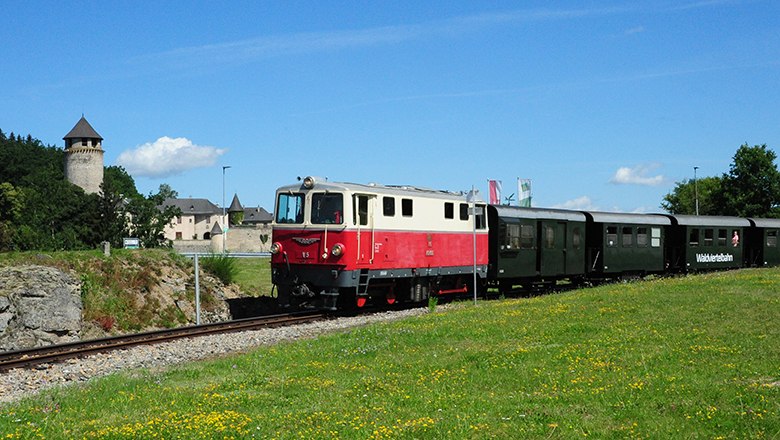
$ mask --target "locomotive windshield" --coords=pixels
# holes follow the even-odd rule
[[[343,215],[343,195],[339,193],[316,193],[312,195],[311,224],[342,224],[344,220]]]
[[[300,193],[283,193],[279,195],[277,203],[276,222],[279,223],[291,223],[298,224],[303,223],[304,203],[304,194]]]

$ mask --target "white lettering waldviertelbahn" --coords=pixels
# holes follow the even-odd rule
[[[696,253],[696,261],[699,263],[710,263],[729,262],[733,262],[734,258],[733,255],[729,254],[719,253],[721,254],[700,254]]]

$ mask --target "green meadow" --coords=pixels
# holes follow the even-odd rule
[[[36,397],[0,407],[0,438],[172,439],[235,438],[301,439],[526,438],[534,439],[615,438],[771,439],[780,437],[780,270],[774,269],[736,271],[614,285],[531,298],[453,304],[421,316],[258,349],[245,354],[156,371],[133,371],[91,381],[88,385],[48,391]]]

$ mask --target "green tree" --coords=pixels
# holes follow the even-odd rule
[[[141,198],[142,196],[137,190],[134,180],[126,171],[122,166],[110,166],[104,168],[104,184],[107,185],[124,199]]]
[[[6,251],[14,249],[13,240],[13,229],[18,222],[21,212],[23,204],[21,192],[8,182],[2,182],[0,185],[0,250]]]
[[[706,177],[697,179],[695,183],[693,179],[677,182],[672,192],[664,196],[663,200],[660,205],[663,209],[672,214],[685,214],[692,215],[696,213],[696,198],[699,200],[699,215],[717,215],[720,209],[716,202],[720,194],[722,183],[722,178],[717,177]]]
[[[159,193],[157,194],[151,194],[146,198],[131,200],[128,204],[127,209],[131,219],[129,233],[134,237],[138,237],[144,247],[152,247],[169,246],[170,242],[164,236],[164,229],[175,217],[181,214],[180,208],[171,206],[161,207],[164,200],[164,194]]]
[[[170,199],[178,199],[178,192],[172,189],[170,185],[164,183],[159,186],[159,188],[157,196],[163,200]]]
[[[96,224],[96,232],[97,238],[100,242],[107,241],[114,247],[121,247],[128,224],[125,207],[127,202],[122,193],[113,186],[116,181],[109,179],[105,179],[101,186],[101,194],[97,202],[100,221]]]
[[[777,156],[766,144],[750,146],[746,143],[739,147],[734,157],[728,173],[723,175],[722,182],[722,198],[723,214],[744,217],[778,217],[780,213],[778,206],[780,202],[780,174],[775,163]]]

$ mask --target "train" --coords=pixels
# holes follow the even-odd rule
[[[400,303],[423,303],[432,298],[510,292],[517,289],[547,288],[563,283],[570,285],[592,284],[657,275],[780,265],[778,238],[780,219],[682,215],[657,213],[638,214],[492,205],[469,197],[464,193],[408,186],[335,182],[309,175],[293,184],[277,188],[272,226],[271,275],[280,305],[334,310]]]

